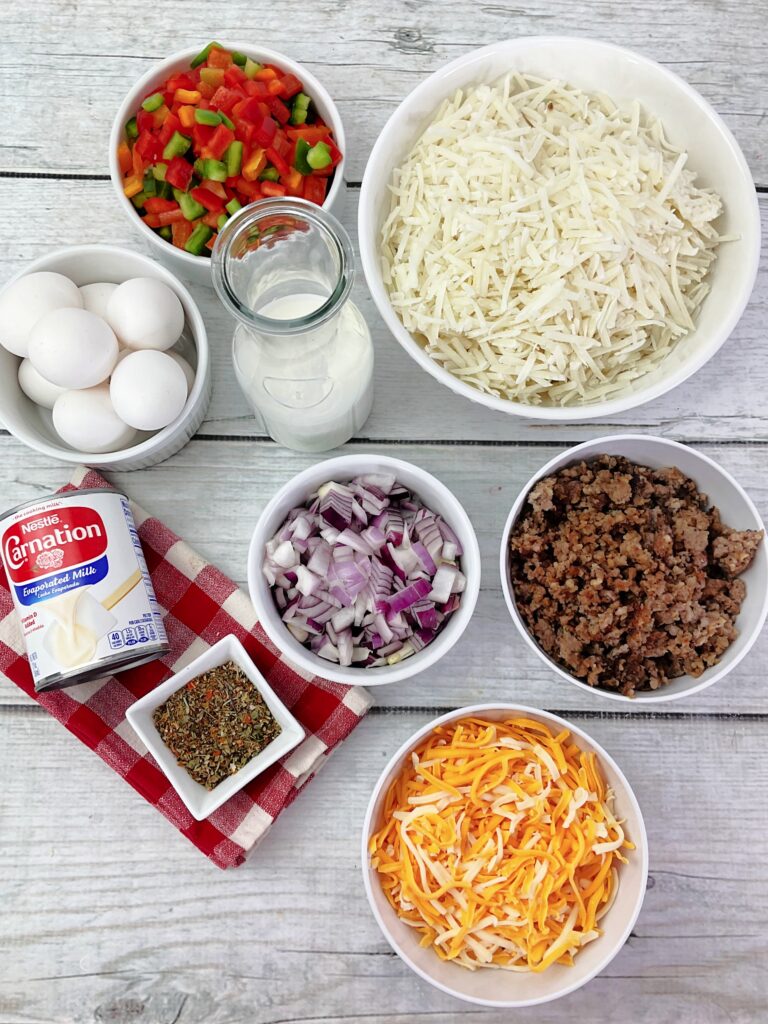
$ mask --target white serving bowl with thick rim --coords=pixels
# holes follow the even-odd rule
[[[119,205],[134,226],[156,250],[159,256],[177,272],[197,283],[211,285],[211,262],[209,257],[196,256],[173,246],[145,224],[123,191],[122,178],[117,157],[118,144],[124,139],[125,124],[137,112],[144,97],[174,73],[190,70],[190,63],[203,47],[180,50],[152,66],[131,88],[121,103],[111,129],[109,145],[109,161],[111,180]],[[338,211],[343,188],[343,180],[346,158],[346,141],[342,121],[337,106],[326,89],[308,69],[277,51],[244,43],[221,41],[225,49],[242,53],[260,63],[269,63],[295,75],[302,83],[324,122],[332,128],[335,141],[342,154],[342,160],[336,168],[323,208]]]
[[[588,734],[570,722],[553,714],[523,705],[494,703],[473,705],[449,712],[423,726],[406,741],[392,757],[379,778],[369,801],[362,832],[361,860],[365,890],[375,918],[390,946],[414,972],[440,990],[470,1003],[500,1008],[518,1008],[544,1003],[564,996],[585,984],[606,967],[622,948],[638,917],[645,894],[648,869],[648,842],[641,810],[629,782],[611,756]],[[438,726],[475,716],[498,721],[518,714],[572,733],[581,749],[596,753],[605,781],[615,794],[614,812],[637,849],[628,852],[628,863],[620,865],[618,886],[615,901],[600,921],[602,935],[579,951],[571,968],[556,964],[541,973],[480,969],[472,971],[450,962],[441,960],[432,949],[420,947],[420,934],[399,919],[381,887],[377,873],[371,866],[368,847],[371,835],[381,827],[384,801],[389,787],[418,743]]]
[[[18,383],[19,358],[0,346],[0,420],[11,433],[29,447],[42,454],[65,462],[105,469],[134,470],[159,463],[177,452],[189,441],[202,423],[211,396],[211,372],[206,328],[198,307],[187,288],[169,271],[148,256],[115,246],[93,244],[76,246],[50,252],[27,265],[2,287],[7,287],[24,275],[41,271],[56,272],[68,277],[78,286],[98,282],[120,283],[131,278],[148,277],[162,281],[178,295],[184,309],[185,327],[181,344],[173,347],[190,363],[195,372],[194,382],[183,410],[173,422],[129,447],[110,453],[94,454],[74,449],[64,443],[54,430],[50,411],[37,406],[22,391]]]
[[[472,616],[479,592],[481,570],[478,542],[470,520],[463,507],[449,489],[435,477],[414,465],[391,457],[368,454],[356,454],[336,457],[311,466],[294,477],[279,490],[264,508],[253,533],[248,556],[248,583],[250,596],[261,624],[270,639],[288,659],[306,671],[339,683],[372,686],[394,683],[416,675],[433,665],[457,643]],[[302,504],[322,485],[332,480],[342,483],[366,473],[391,473],[429,508],[443,517],[457,535],[462,545],[461,568],[467,582],[459,606],[431,643],[418,652],[393,665],[374,668],[344,667],[320,657],[301,644],[288,630],[274,601],[270,587],[262,571],[266,543],[279,529],[292,509]]]
[[[641,691],[631,698],[618,693],[590,686],[567,671],[542,650],[529,632],[517,608],[509,575],[509,535],[523,509],[528,493],[538,481],[574,463],[604,454],[622,456],[637,464],[658,468],[675,466],[694,481],[700,491],[708,496],[710,504],[719,508],[725,525],[738,530],[764,530],[764,524],[756,507],[745,491],[731,475],[706,455],[686,445],[657,436],[625,434],[595,439],[572,447],[551,460],[536,473],[522,489],[509,514],[501,539],[500,568],[502,588],[508,609],[518,630],[525,641],[552,670],[584,691],[641,708],[648,704],[675,700],[701,692],[733,671],[756,642],[768,615],[768,542],[764,536],[752,564],[741,577],[746,585],[747,593],[736,622],[738,635],[717,664],[709,668],[698,678],[687,675],[676,678],[657,691]]]
[[[379,135],[365,169],[359,204],[358,225],[362,266],[374,301],[396,340],[423,369],[457,394],[497,411],[546,421],[565,422],[616,415],[661,396],[687,379],[712,357],[733,331],[750,297],[757,272],[760,250],[760,218],[753,178],[737,142],[718,114],[692,87],[668,69],[639,54],[609,43],[577,37],[537,36],[499,42],[465,54],[426,78],[401,102]],[[605,93],[620,105],[639,99],[644,109],[662,118],[670,142],[689,151],[689,167],[698,172],[698,183],[714,188],[723,199],[725,210],[718,224],[722,234],[740,236],[738,240],[722,245],[710,273],[711,290],[698,314],[696,330],[681,341],[662,365],[616,398],[581,406],[533,406],[483,393],[460,380],[433,360],[404,326],[390,303],[381,268],[381,228],[390,206],[389,186],[394,169],[401,165],[443,101],[458,89],[496,81],[511,69],[557,79],[589,91]]]

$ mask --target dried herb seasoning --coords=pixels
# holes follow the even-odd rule
[[[191,680],[154,711],[153,720],[162,740],[175,756],[180,767],[184,768],[194,780],[210,790],[243,767],[281,733],[281,727],[248,677],[232,660]]]

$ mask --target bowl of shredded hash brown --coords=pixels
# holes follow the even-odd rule
[[[584,733],[558,717],[534,709],[510,705],[479,705],[450,713],[421,729],[399,750],[379,780],[370,803],[363,836],[365,885],[375,917],[392,947],[417,973],[439,988],[467,1001],[496,1006],[531,1005],[559,997],[595,975],[621,948],[641,907],[647,871],[647,847],[641,812],[626,780],[610,757]]]

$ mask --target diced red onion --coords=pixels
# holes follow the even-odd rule
[[[454,531],[389,474],[369,474],[344,485],[333,481],[320,488],[304,507],[292,509],[278,532],[266,543],[263,570],[281,615],[293,637],[321,657],[345,666],[375,667],[397,662],[428,646],[458,606],[467,581],[457,562],[462,550]]]

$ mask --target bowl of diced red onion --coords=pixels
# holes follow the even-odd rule
[[[469,517],[455,496],[436,478],[413,464],[384,456],[352,455],[330,459],[304,470],[283,486],[266,506],[256,526],[250,546],[248,565],[249,592],[259,620],[270,639],[290,661],[311,673],[345,684],[381,685],[413,677],[437,662],[461,637],[473,613],[480,586],[480,557],[477,539]]]

